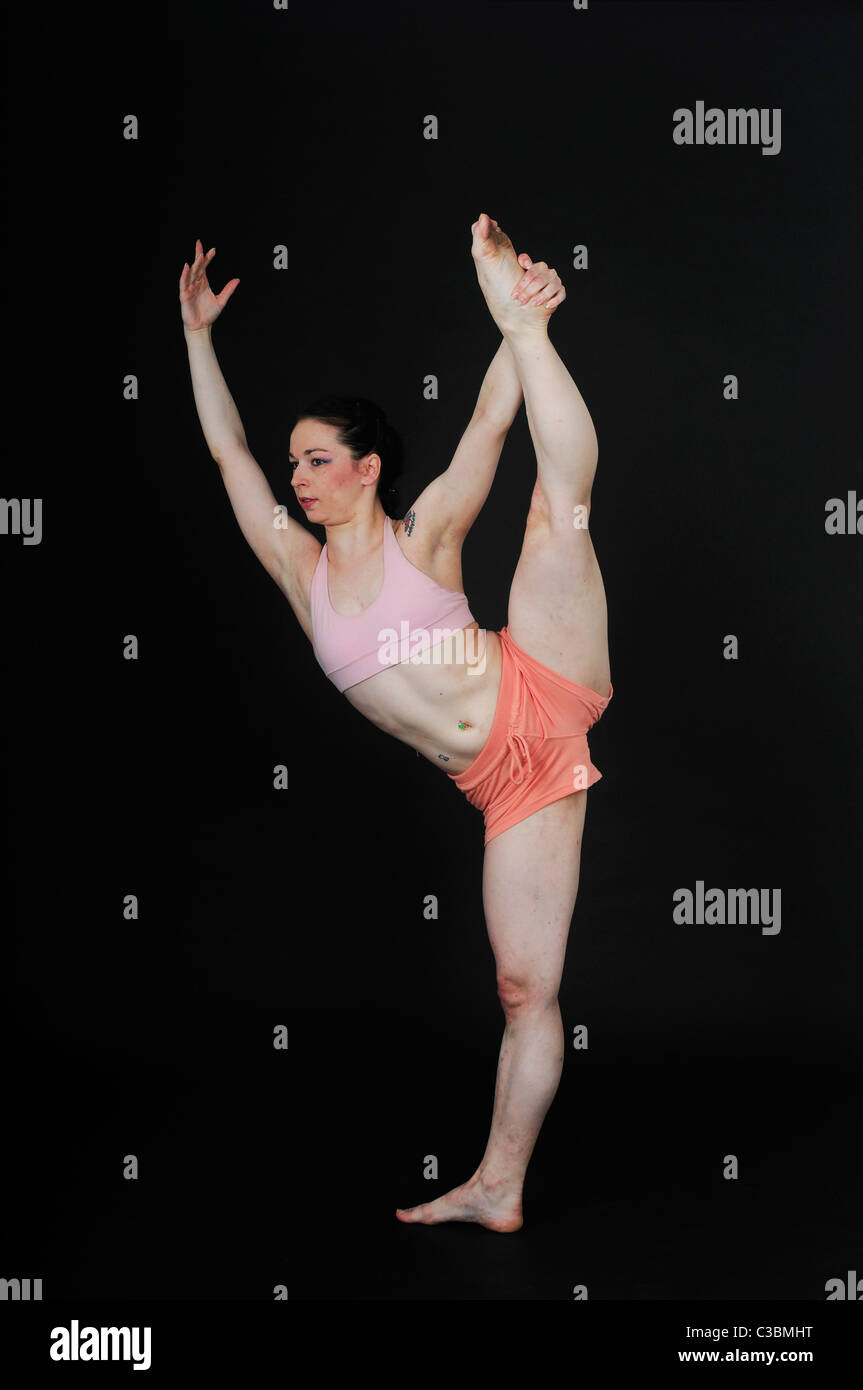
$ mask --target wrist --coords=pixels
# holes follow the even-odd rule
[[[184,334],[187,339],[198,339],[210,336],[212,325],[208,323],[202,327],[197,329],[193,329],[184,322],[183,326]]]

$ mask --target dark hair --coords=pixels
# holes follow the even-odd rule
[[[379,453],[381,461],[377,492],[385,513],[392,518],[401,517],[399,493],[394,481],[403,470],[403,447],[400,437],[388,422],[384,411],[371,400],[349,396],[329,394],[317,398],[298,414],[296,424],[305,419],[313,419],[337,428],[339,443],[349,450],[351,457],[356,461],[373,452]]]

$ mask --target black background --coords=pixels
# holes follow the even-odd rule
[[[4,458],[4,496],[44,498],[43,543],[5,537],[9,942],[8,1190],[18,1192],[0,1274],[42,1274],[46,1297],[264,1299],[282,1282],[295,1300],[567,1300],[578,1283],[596,1300],[824,1300],[826,1280],[863,1268],[860,1232],[860,536],[825,533],[825,502],[863,488],[859,445],[860,17],[851,6],[543,3],[384,8],[226,3],[32,19],[8,54],[11,186],[6,296],[22,309],[10,379],[38,383],[32,429]],[[590,793],[580,885],[561,993],[565,1033],[586,1024],[590,1050],[572,1050],[527,1175],[524,1230],[506,1239],[470,1227],[402,1228],[393,1211],[440,1194],[472,1174],[486,1142],[502,1022],[481,906],[482,818],[435,768],[361,719],[326,681],[289,607],[243,540],[196,420],[176,288],[197,236],[217,250],[210,282],[242,281],[212,336],[253,452],[294,516],[286,451],[298,408],[321,390],[352,391],[381,403],[407,442],[406,502],[449,462],[499,340],[470,261],[470,224],[485,209],[524,251],[559,268],[568,292],[550,333],[590,407],[601,445],[590,523],[608,594],[613,701],[590,741],[603,781]],[[502,626],[536,468],[523,410],[509,435],[492,493],[464,548],[464,588],[481,625]],[[673,144],[672,111],[706,105],[782,108],[782,152]],[[672,894],[702,879],[708,886],[781,888],[782,930],[674,924]],[[138,1155],[140,1180],[122,1179],[123,1155]],[[739,376],[740,400],[723,400],[725,374]],[[572,246],[588,245],[589,270],[572,268]],[[121,399],[126,374],[138,376],[140,400]],[[740,1179],[722,1178],[724,1155],[738,1155]],[[290,1028],[289,1051],[272,1050],[277,1024]],[[439,1157],[440,1181],[422,1179],[428,1153]],[[273,246],[284,243],[291,269],[273,270]],[[739,660],[722,659],[727,633],[739,636]],[[139,140],[122,139],[126,114],[139,117]],[[440,400],[422,398],[427,374],[439,377]],[[438,895],[439,920],[423,919],[425,895]],[[271,788],[279,763],[289,767],[289,790]],[[422,138],[427,114],[438,116],[439,139]],[[121,657],[132,632],[141,658]]]

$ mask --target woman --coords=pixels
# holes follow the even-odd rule
[[[611,699],[605,590],[587,525],[598,451],[595,430],[583,399],[548,337],[547,322],[566,295],[556,271],[515,252],[509,239],[485,212],[472,227],[472,249],[479,285],[504,339],[483,381],[476,409],[448,468],[429,483],[400,520],[391,515],[395,439],[378,408],[368,401],[325,396],[301,412],[290,438],[292,485],[299,505],[327,534],[324,546],[302,524],[285,516],[247,445],[243,427],[213,352],[209,330],[240,281],[232,279],[217,297],[209,288],[205,271],[214,254],[197,241],[195,261],[180,274],[180,299],[196,405],[209,449],[216,460],[240,527],[259,559],[283,591],[325,672],[361,713],[443,769],[485,817],[483,902],[505,1022],[489,1140],[479,1168],[465,1184],[431,1202],[395,1213],[404,1222],[472,1221],[503,1233],[521,1227],[523,1178],[541,1126],[559,1083],[565,1043],[557,993],[577,890],[588,787],[602,776],[591,763],[586,736]],[[537,477],[509,599],[508,624],[499,632],[480,629],[462,592],[461,547],[488,494],[502,447],[523,395],[537,459]]]

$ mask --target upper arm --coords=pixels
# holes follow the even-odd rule
[[[508,429],[479,414],[475,414],[463,434],[448,468],[430,482],[413,505],[421,512],[425,534],[434,537],[438,544],[464,540],[489,494]]]
[[[244,536],[257,557],[273,578],[287,594],[297,591],[298,581],[317,561],[322,546],[305,527],[287,515],[284,505],[277,502],[265,474],[248,449],[238,443],[215,457],[235,515]]]

